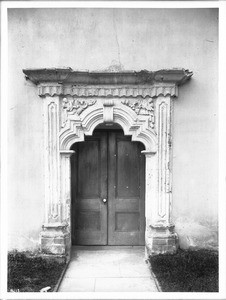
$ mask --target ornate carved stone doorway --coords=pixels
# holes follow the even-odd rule
[[[146,162],[145,173],[145,216],[146,220],[145,241],[147,254],[173,252],[177,251],[177,237],[171,219],[172,189],[172,134],[171,130],[173,99],[178,96],[178,86],[184,83],[192,76],[192,72],[182,69],[162,70],[154,72],[143,71],[139,72],[120,72],[116,73],[92,72],[83,72],[73,71],[69,69],[29,69],[23,70],[27,77],[38,86],[39,96],[43,98],[45,141],[45,222],[40,233],[41,248],[44,253],[60,255],[66,255],[70,252],[71,242],[71,214],[70,167],[71,146],[75,143],[84,140],[85,136],[91,136],[95,128],[102,123],[110,124],[115,123],[122,127],[125,135],[130,135],[132,140],[141,142],[145,147],[144,153]]]

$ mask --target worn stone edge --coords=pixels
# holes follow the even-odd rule
[[[58,290],[65,274],[70,262],[70,260],[68,261],[67,262],[62,272],[61,273],[60,277],[57,282],[57,283],[54,288],[53,291],[54,292],[58,292]]]
[[[182,84],[192,77],[193,72],[183,68],[162,69],[157,71],[146,71],[148,70],[134,71],[108,72],[104,71],[85,71],[73,70],[70,68],[44,68],[40,69],[24,69],[22,70],[25,75],[26,79],[30,80],[36,84],[43,82],[48,82],[52,81],[60,83],[82,83],[89,84],[93,83],[98,84],[115,83],[115,78],[118,84],[121,82],[128,84],[132,84],[160,82],[173,82],[178,85]],[[106,77],[104,81],[102,77]],[[121,77],[124,77],[123,81]]]
[[[152,270],[152,269],[149,259],[147,259],[146,262],[147,263],[152,276],[155,282],[157,288],[159,292],[163,292],[162,291],[161,287],[157,278]]]

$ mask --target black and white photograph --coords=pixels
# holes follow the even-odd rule
[[[1,1],[2,43],[1,62],[1,286],[1,299],[226,299],[225,227],[226,137],[224,75],[226,64],[226,48],[223,42],[226,6],[224,1],[49,1]]]

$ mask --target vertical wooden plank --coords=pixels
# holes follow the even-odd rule
[[[108,139],[107,132],[100,133],[97,132],[100,139],[101,139],[100,156],[100,162],[101,166],[100,167],[101,171],[100,186],[101,191],[100,189],[101,214],[102,220],[101,224],[102,240],[103,245],[107,245],[108,241],[108,233],[107,229],[108,225],[108,202],[104,203],[102,199],[107,199],[108,195],[108,185],[107,187],[108,181],[108,150],[107,152],[108,146]]]
[[[115,245],[115,213],[116,209],[115,205],[116,193],[116,165],[117,161],[116,154],[116,133],[114,132],[109,132],[108,137],[108,245]]]

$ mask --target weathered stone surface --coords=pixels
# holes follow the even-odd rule
[[[174,231],[174,226],[172,223],[167,226],[162,225],[158,224],[149,226],[148,231],[146,234],[146,239],[147,255],[145,256],[152,255],[170,253],[176,253],[176,252],[178,248],[178,237],[176,233]]]
[[[43,69],[24,69],[23,71],[27,78],[36,84],[47,82],[53,82],[65,84],[86,84],[90,85],[95,84],[99,85],[99,84],[103,85],[112,84],[116,85],[123,84],[133,84],[137,85],[142,84],[152,84],[156,82],[173,82],[178,85],[183,83],[190,78],[194,73],[181,68],[170,69],[166,69],[155,71],[151,71],[143,70],[138,72],[136,71],[105,72],[94,72],[74,71],[70,68],[45,68]]]
[[[45,225],[42,232],[40,233],[41,247],[41,251],[46,254],[65,255],[69,256],[69,246],[70,234],[67,230],[67,226],[63,226],[57,225],[59,226],[52,226],[55,224],[51,225]]]

